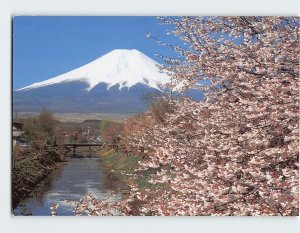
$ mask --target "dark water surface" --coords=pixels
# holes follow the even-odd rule
[[[73,158],[64,165],[53,172],[46,180],[36,187],[30,196],[19,204],[13,211],[15,215],[24,215],[47,216],[51,215],[50,210],[51,204],[54,202],[59,204],[58,211],[57,210],[58,215],[63,216],[73,215],[72,209],[74,209],[72,205],[67,203],[66,200],[74,201],[78,201],[90,192],[98,199],[106,199],[115,200],[120,198],[120,194],[118,192],[118,188],[116,183],[110,180],[108,175],[101,166],[100,158],[95,157],[90,158]],[[112,191],[116,193],[116,196],[111,195]]]

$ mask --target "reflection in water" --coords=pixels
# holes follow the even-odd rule
[[[73,206],[67,203],[66,200],[73,201],[78,201],[89,192],[93,194],[98,199],[113,199],[120,198],[119,192],[114,198],[111,194],[112,191],[116,192],[118,189],[117,184],[108,179],[108,175],[101,167],[99,158],[73,158],[65,165],[55,171],[41,184],[33,191],[30,197],[20,203],[14,210],[14,215],[50,215],[50,207],[53,202],[60,204],[57,211],[58,215],[72,215]]]

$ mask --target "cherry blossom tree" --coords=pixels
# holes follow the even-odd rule
[[[152,184],[159,185],[163,184],[163,188],[141,190],[133,185],[130,194],[117,204],[120,212],[127,215],[298,215],[299,195],[299,74],[299,18],[295,17],[162,17],[161,22],[174,27],[168,33],[176,36],[183,42],[183,46],[169,45],[157,39],[158,45],[167,46],[179,54],[180,58],[161,57],[165,60],[161,70],[169,73],[173,79],[172,86],[174,91],[184,93],[187,89],[196,87],[205,92],[204,101],[196,101],[187,97],[177,98],[164,98],[172,107],[172,111],[166,111],[160,120],[155,119],[151,110],[139,116],[128,119],[124,127],[124,133],[122,141],[133,154],[140,155],[140,147],[146,149],[137,172],[153,171],[150,180]],[[205,81],[211,85],[200,85]]]
[[[157,168],[157,174],[152,177],[152,183],[167,183],[169,187],[163,194],[152,193],[153,197],[140,208],[142,213],[150,212],[161,215],[298,215],[299,189],[298,185],[299,145],[298,131],[299,127],[298,109],[299,103],[299,19],[292,17],[185,17],[173,18],[161,18],[163,23],[174,25],[174,30],[169,32],[182,40],[186,45],[182,47],[167,45],[181,55],[180,59],[162,57],[166,63],[161,69],[173,75],[173,88],[183,92],[187,89],[196,86],[205,92],[205,101],[197,102],[187,98],[168,100],[173,104],[175,111],[167,114],[164,122],[140,126],[131,136],[135,146],[146,145],[152,149],[147,159],[141,163],[141,169]],[[198,81],[209,81],[211,85],[201,86]],[[164,42],[157,40],[159,44],[166,45]]]

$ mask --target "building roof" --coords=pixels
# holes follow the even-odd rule
[[[13,130],[21,130],[24,124],[19,122],[13,122]]]
[[[24,132],[25,131],[18,131],[14,130],[13,133],[13,137],[17,137],[21,136]]]

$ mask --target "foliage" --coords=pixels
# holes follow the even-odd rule
[[[100,125],[99,128],[101,135],[102,139],[107,142],[108,141],[112,141],[117,137],[118,137],[120,133],[122,130],[123,125],[121,123],[113,121],[109,119],[104,119],[100,121]]]
[[[166,190],[153,189],[144,194],[133,184],[130,194],[117,205],[124,215],[140,215],[144,214],[165,215],[298,215],[299,209],[299,139],[298,135],[299,125],[299,18],[293,17],[168,17],[161,19],[163,23],[175,26],[170,32],[185,43],[184,47],[169,45],[157,39],[158,44],[170,47],[182,56],[178,59],[162,57],[166,63],[160,68],[172,75],[174,89],[183,92],[190,87],[196,85],[205,91],[205,101],[197,102],[187,98],[168,100],[173,110],[164,113],[162,118],[154,116],[151,110],[136,117],[128,119],[125,124],[123,137],[124,147],[132,153],[139,155],[142,147],[146,149],[145,159],[140,161],[138,171],[146,171],[150,169],[158,169],[152,176],[150,181],[154,184],[168,184],[170,188]],[[198,81],[209,81],[211,85],[201,86]]]
[[[58,121],[54,118],[53,114],[49,112],[44,108],[37,117],[33,117],[28,119],[23,119],[24,126],[23,129],[26,132],[22,136],[31,146],[31,148],[36,155],[41,154],[43,150],[47,149],[50,145],[56,145],[61,143],[63,139],[60,130],[58,126]]]
[[[158,98],[160,99],[155,99],[157,100],[153,102],[150,107],[150,111],[152,115],[152,116],[155,120],[160,122],[164,122],[165,115],[168,113],[174,112],[173,111],[172,106],[170,102],[167,99],[163,98]]]
[[[133,129],[130,140],[136,148],[145,145],[152,149],[147,160],[141,162],[141,169],[158,168],[169,165],[173,168],[170,174],[163,169],[151,178],[153,183],[170,183],[171,190],[148,201],[141,207],[140,211],[151,211],[160,215],[298,215],[299,190],[298,157],[299,141],[298,143],[299,69],[299,19],[291,17],[181,17],[179,18],[162,18],[163,23],[175,25],[175,29],[170,32],[187,44],[186,48],[170,46],[181,55],[181,60],[165,58],[165,65],[161,68],[172,74],[174,88],[183,91],[202,80],[209,80],[211,85],[202,87],[206,96],[205,101],[197,102],[186,98],[179,100],[169,100],[175,109],[173,113],[169,113],[163,123],[139,124],[137,130]]]
[[[44,108],[40,113],[37,118],[38,125],[41,131],[46,132],[50,137],[53,136],[55,130],[57,126],[57,120],[55,120],[52,113],[48,111]]]

